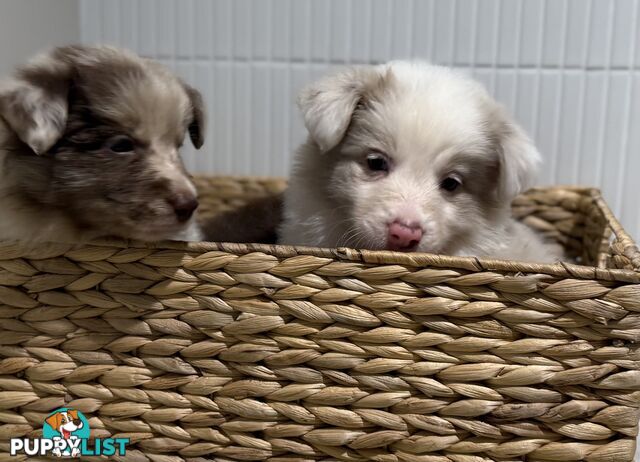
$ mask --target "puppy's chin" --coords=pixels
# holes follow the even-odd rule
[[[193,235],[195,221],[191,220],[185,223],[175,223],[170,224],[147,222],[142,222],[135,226],[124,229],[118,232],[119,236],[128,239],[144,241],[182,240],[194,240],[198,237]]]

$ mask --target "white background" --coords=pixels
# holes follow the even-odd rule
[[[487,85],[490,91],[511,110],[536,141],[547,162],[540,183],[598,185],[625,225],[635,236],[640,236],[640,197],[636,180],[640,174],[640,0],[108,0],[79,0],[79,19],[72,19],[71,0],[39,2],[34,14],[57,26],[54,31],[41,31],[42,26],[9,20],[16,27],[46,42],[76,35],[68,21],[79,21],[79,39],[87,43],[105,42],[125,46],[165,62],[202,91],[209,106],[210,120],[207,140],[203,152],[186,151],[187,164],[192,170],[222,174],[286,175],[293,150],[305,135],[293,102],[298,88],[332,68],[351,63],[376,63],[395,58],[417,57],[469,70]],[[0,3],[1,22],[8,25],[5,3],[31,3],[35,0],[11,0]],[[57,15],[45,10],[57,9]]]
[[[47,46],[64,44],[78,41],[80,36],[79,11],[79,4],[77,0],[59,0],[53,1],[31,0],[0,0],[0,78],[11,72],[15,66]]]

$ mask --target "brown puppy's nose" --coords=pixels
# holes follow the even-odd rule
[[[169,199],[168,201],[174,209],[175,214],[179,222],[185,222],[189,220],[192,216],[194,212],[197,208],[199,204],[195,196],[178,194]]]

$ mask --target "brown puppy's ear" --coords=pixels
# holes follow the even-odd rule
[[[305,125],[311,137],[318,145],[323,152],[329,151],[339,143],[347,132],[352,116],[358,104],[368,91],[380,86],[385,75],[373,67],[349,68],[337,74],[326,77],[308,86],[301,91],[297,99],[298,106],[302,113]]]
[[[59,427],[60,429],[61,421],[62,417],[60,413],[56,413],[49,417],[45,420],[47,424],[49,424],[54,430],[58,431]]]
[[[200,149],[204,143],[204,137],[206,122],[206,118],[203,99],[199,91],[187,84],[183,83],[183,84],[191,103],[192,113],[192,119],[188,126],[188,130],[191,141],[196,149]]]
[[[68,112],[68,105],[67,98],[72,78],[73,68],[69,61],[61,58],[59,48],[50,53],[36,58],[17,71],[13,79],[5,82],[0,86],[0,117],[6,122],[13,132],[38,155],[46,153],[63,135],[67,120]]]

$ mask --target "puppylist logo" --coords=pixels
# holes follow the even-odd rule
[[[100,456],[125,455],[126,451],[126,446],[129,442],[129,438],[113,438],[95,439],[93,447],[89,446],[90,427],[87,418],[79,411],[61,407],[49,415],[45,420],[43,427],[43,438],[38,439],[18,438],[12,438],[10,442],[10,454],[14,456],[20,454],[32,456],[38,455],[43,456],[50,455],[58,457]]]

